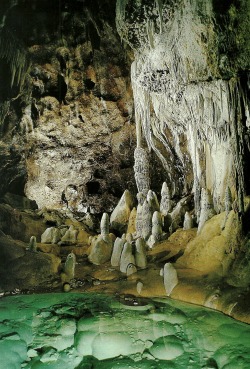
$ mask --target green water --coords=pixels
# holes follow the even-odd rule
[[[187,369],[191,368],[250,369],[250,326],[236,321],[220,313],[207,309],[166,299],[153,299],[145,301],[139,306],[136,301],[131,306],[125,305],[107,296],[90,294],[47,294],[43,295],[16,296],[1,298],[0,303],[0,369],[75,369],[100,369],[150,369]]]

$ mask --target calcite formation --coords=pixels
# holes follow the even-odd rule
[[[132,253],[132,244],[128,242],[127,241],[124,245],[121,255],[120,262],[120,271],[129,275],[135,272],[136,271],[135,266],[135,258],[133,254]]]
[[[249,24],[249,5],[246,0],[237,5],[231,3],[220,7],[217,2],[211,0],[204,2],[196,1],[141,1],[134,4],[132,0],[117,0],[117,28],[121,38],[131,46],[135,53],[135,60],[132,65],[131,74],[135,105],[135,113],[137,132],[141,132],[149,150],[155,151],[165,167],[167,180],[173,186],[173,194],[179,196],[193,191],[197,213],[199,209],[199,200],[201,188],[206,188],[211,191],[216,213],[222,208],[226,186],[229,185],[233,195],[237,202],[239,211],[243,212],[243,197],[246,190],[246,178],[248,178],[245,159],[249,157],[249,149],[246,144],[249,140],[249,110],[247,102],[247,87],[249,60],[249,38],[244,27]],[[234,32],[232,31],[234,22],[238,23]]]
[[[166,182],[165,181],[162,185],[161,193],[160,210],[163,216],[166,216],[172,209],[174,204],[171,198],[170,190]]]
[[[135,256],[135,262],[136,266],[142,269],[145,269],[147,266],[147,261],[146,248],[146,244],[143,238],[139,238],[136,240],[135,247],[136,245]]]
[[[128,226],[129,217],[133,207],[133,202],[134,204],[133,198],[130,192],[126,189],[117,205],[111,214],[110,219],[110,226],[114,229],[116,229],[121,232],[126,230]]]
[[[74,253],[73,252],[68,255],[64,265],[64,272],[66,275],[66,277],[69,281],[73,279],[75,275],[75,271],[76,257]]]
[[[137,147],[134,152],[134,158],[135,162],[134,167],[134,173],[137,187],[139,194],[140,192],[142,193],[146,196],[150,188],[150,181],[149,160],[147,152],[147,151],[141,147]]]
[[[170,295],[172,291],[178,283],[178,279],[177,272],[173,265],[170,263],[166,263],[164,266],[163,270],[163,274],[164,284],[167,296],[169,296]]]
[[[122,238],[117,237],[114,243],[114,245],[112,254],[111,259],[111,265],[115,267],[118,267],[120,264],[120,260],[123,248],[125,243],[126,243],[125,234],[123,234]]]

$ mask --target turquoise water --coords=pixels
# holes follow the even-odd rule
[[[250,326],[236,321],[220,313],[207,309],[167,299],[155,299],[140,301],[130,301],[131,305],[126,305],[107,296],[90,294],[68,294],[49,294],[5,297],[0,300],[0,369],[75,369],[129,369],[171,369],[207,368],[232,369],[250,369]]]

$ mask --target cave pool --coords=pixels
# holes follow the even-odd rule
[[[168,299],[153,298],[149,300],[140,300],[131,298],[116,299],[105,295],[78,293],[59,293],[55,294],[37,294],[8,296],[0,298],[0,369],[109,369],[206,369],[250,369],[250,325],[239,322],[218,312],[205,308]]]

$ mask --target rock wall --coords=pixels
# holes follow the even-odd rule
[[[157,153],[166,170],[166,179],[176,197],[192,192],[194,196],[197,214],[199,213],[201,188],[206,188],[212,193],[215,210],[219,212],[223,210],[226,186],[230,188],[239,210],[243,212],[243,196],[250,191],[249,176],[246,164],[249,159],[249,60],[250,48],[248,35],[250,7],[249,1],[229,2],[223,5],[220,1],[160,0],[153,1],[145,0],[135,2],[131,0],[118,0],[116,18],[117,28],[121,38],[131,46],[135,53],[135,59],[132,65],[131,74],[134,97],[137,132],[137,145],[147,147]]]
[[[84,212],[88,209],[94,213],[112,210],[127,187],[133,192],[135,185],[133,177],[133,152],[135,145],[135,128],[133,118],[133,103],[130,79],[130,65],[133,54],[125,50],[121,44],[115,25],[115,1],[27,1],[10,2],[3,10],[0,39],[9,47],[7,34],[21,45],[19,54],[11,53],[8,59],[15,60],[20,55],[25,55],[24,59],[29,61],[29,69],[25,69],[23,78],[25,81],[21,88],[16,80],[14,71],[18,70],[18,63],[10,70],[6,67],[5,95],[1,94],[1,138],[5,143],[2,164],[7,153],[9,157],[8,166],[23,174],[13,191],[17,193],[24,193],[31,199],[35,200],[39,207],[59,208],[68,207],[75,211]],[[13,171],[8,170],[6,163],[4,173],[6,179],[1,187],[1,192],[5,193],[12,181]],[[6,60],[4,50],[0,49],[0,61],[3,65]],[[6,78],[14,73],[13,86],[9,86],[11,78]],[[2,109],[7,106],[7,113]]]

